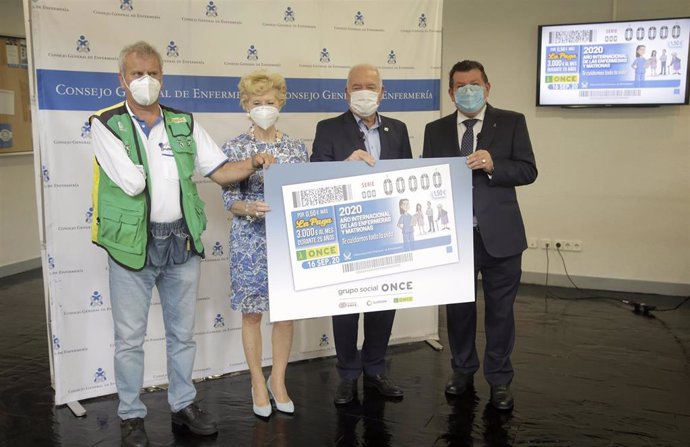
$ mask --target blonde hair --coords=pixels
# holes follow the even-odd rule
[[[282,108],[286,101],[286,82],[282,75],[275,73],[271,73],[262,69],[258,69],[242,77],[239,82],[238,87],[240,94],[240,104],[244,110],[248,110],[247,106],[251,96],[260,96],[272,90],[276,90],[276,98],[278,102],[278,109]]]
[[[163,63],[161,55],[155,48],[145,41],[139,41],[135,43],[124,47],[121,51],[119,55],[118,66],[119,64],[119,72],[124,75],[125,65],[125,60],[128,55],[133,53],[141,57],[155,57],[158,61],[161,72],[163,68]]]

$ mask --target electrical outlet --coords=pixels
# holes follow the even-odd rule
[[[544,239],[539,239],[538,242],[539,248],[544,249],[553,249],[553,247],[551,239],[546,239],[542,238]]]
[[[538,242],[538,238],[534,237],[529,237],[527,238],[528,248],[533,248],[535,249],[539,247]]]
[[[562,251],[572,251],[577,252],[582,251],[582,241],[578,240],[554,239],[552,249]]]

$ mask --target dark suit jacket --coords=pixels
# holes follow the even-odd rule
[[[317,125],[310,161],[343,161],[357,149],[362,149],[366,150],[362,135],[352,112],[348,111],[336,117],[320,121]],[[412,154],[407,127],[402,121],[380,115],[381,123],[379,130],[379,134],[381,145],[380,159],[395,159],[412,158]]]
[[[482,130],[478,137],[477,149],[485,149],[491,154],[494,164],[494,170],[491,180],[485,172],[478,170],[473,171],[473,200],[474,212],[478,222],[479,231],[487,251],[493,257],[506,257],[518,254],[527,248],[524,226],[517,199],[515,187],[532,183],[537,178],[537,169],[524,115],[514,112],[495,108],[487,104]],[[457,119],[457,112],[427,124],[424,137],[423,158],[460,156]]]

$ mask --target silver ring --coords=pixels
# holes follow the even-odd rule
[[[486,162],[486,161],[487,160],[483,159],[481,160],[484,165]]]
[[[258,211],[255,211],[255,216],[258,217],[259,213]]]

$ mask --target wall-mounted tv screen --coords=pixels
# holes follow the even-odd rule
[[[539,27],[537,106],[595,107],[614,106],[640,106],[688,104],[690,17],[679,18],[556,25],[544,25]]]

